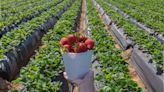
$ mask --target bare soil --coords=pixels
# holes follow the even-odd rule
[[[85,34],[86,28],[87,28],[86,25],[86,7],[85,2],[86,4],[85,0],[83,0],[82,3],[82,8],[80,20],[80,33]]]
[[[131,57],[130,59],[131,55],[133,49],[131,48],[123,52],[121,56],[123,57],[128,64],[129,65],[128,68],[130,77],[131,75],[132,80],[136,82],[138,85],[140,87],[145,90],[143,91],[146,91],[146,88],[143,82],[136,71],[131,62]]]

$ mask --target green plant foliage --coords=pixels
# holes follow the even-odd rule
[[[4,10],[1,11],[1,15],[0,24],[1,22],[0,27],[0,29],[4,28],[4,27],[12,24],[16,24],[14,23],[17,22],[23,19],[23,18],[28,16],[29,17],[33,16],[33,14],[37,13],[37,12],[42,10],[50,6],[52,6],[56,3],[57,3],[58,0],[54,0],[50,1],[44,0],[36,1],[38,0],[34,1],[36,0],[28,0],[24,2],[22,2],[22,3],[15,6],[12,7],[14,8],[9,7],[9,6],[7,7],[6,5],[2,5],[1,8],[2,9]],[[13,5],[9,4],[7,4],[11,6]]]
[[[88,8],[87,14],[88,18],[89,26],[91,30],[92,38],[94,38],[96,41],[95,50],[97,59],[100,60],[101,70],[101,74],[97,75],[96,78],[97,81],[103,81],[105,85],[101,88],[100,87],[99,92],[143,92],[143,90],[132,80],[131,79],[128,73],[128,64],[120,57],[121,51],[115,48],[115,43],[112,39],[111,35],[105,30],[105,27],[100,18],[98,14],[98,11],[97,13],[95,8],[94,8],[92,0],[88,0],[87,3],[87,10]]]
[[[16,83],[21,83],[25,88],[26,92],[55,92],[59,90],[61,85],[61,82],[59,81],[53,81],[63,70],[63,65],[61,62],[61,57],[59,41],[62,37],[70,33],[73,26],[75,22],[75,19],[81,3],[77,0],[76,0],[72,6],[65,12],[54,27],[54,29],[49,31],[43,38],[42,41],[44,45],[40,47],[38,52],[37,53],[34,58],[32,58],[29,64],[21,70],[21,76],[13,82]]]
[[[125,12],[128,13],[128,14],[136,19],[138,20],[136,21],[142,22],[148,26],[149,27],[153,29],[155,30],[153,31],[159,32],[164,34],[164,14],[163,16],[164,12],[164,6],[161,4],[164,3],[164,1],[162,0],[134,0],[136,1],[128,0],[105,0],[108,1],[112,4],[118,7]]]
[[[63,2],[54,7],[53,7],[49,10],[43,13],[37,17],[36,17],[31,20],[27,22],[23,23],[16,28],[12,30],[3,36],[0,40],[0,56],[3,57],[4,57],[4,54],[9,51],[15,49],[15,47],[22,43],[30,34],[38,28],[49,19],[53,16],[56,16],[57,12],[61,10],[69,1],[70,0],[64,0]]]
[[[164,62],[164,54],[163,56],[164,45],[157,40],[157,39],[150,35],[148,33],[134,25],[129,21],[127,20],[116,11],[111,8],[107,3],[102,0],[96,0],[102,7],[105,11],[110,17],[114,23],[115,23],[120,27],[124,29],[124,30],[127,34],[130,39],[131,39],[138,45],[143,49],[147,51],[148,51],[148,52],[152,57],[153,61],[156,63],[156,67],[162,70],[164,70],[163,64]]]

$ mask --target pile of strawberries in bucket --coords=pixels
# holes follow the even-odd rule
[[[79,36],[78,38],[78,36],[74,34],[70,34],[66,37],[64,37],[60,40],[60,44],[62,48],[68,52],[77,53],[85,52],[92,49],[94,46],[95,42],[91,39],[90,39],[85,36]]]

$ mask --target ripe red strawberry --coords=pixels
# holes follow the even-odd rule
[[[74,53],[80,53],[82,51],[78,48],[80,47],[76,47],[72,50],[74,50]]]
[[[88,39],[85,41],[85,45],[86,44],[88,49],[92,49],[94,45],[94,41],[90,39]]]
[[[66,48],[69,52],[72,52],[72,46],[69,44],[66,44],[62,47]]]
[[[79,38],[79,42],[85,42],[87,39],[88,38],[84,36],[80,36]]]
[[[64,37],[60,40],[60,45],[63,46],[66,44],[69,44],[69,42],[68,38]]]
[[[84,36],[80,36],[79,38],[75,35],[74,34],[70,34],[70,36],[69,34],[67,38],[65,37],[64,37],[60,40],[60,44],[64,49],[65,47],[65,51],[66,50],[69,52],[79,53],[87,51],[88,49],[92,49],[94,45],[94,41],[90,39],[86,39],[88,38]]]
[[[76,41],[77,43],[77,37],[73,34],[69,34],[68,37],[69,43],[70,41],[73,45]]]
[[[84,43],[80,43],[79,46],[80,51],[83,52],[87,51],[88,49],[86,44]]]

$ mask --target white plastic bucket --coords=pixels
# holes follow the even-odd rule
[[[91,51],[86,51],[88,52],[78,53],[67,53],[63,54],[63,58],[66,74],[67,72],[68,79],[73,81],[74,80],[81,78],[88,72],[89,72],[91,65],[91,61],[93,52]]]

